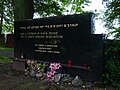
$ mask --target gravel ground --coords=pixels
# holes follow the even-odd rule
[[[70,84],[61,82],[57,83],[43,80],[37,78],[29,77],[31,76],[26,76],[24,72],[18,71],[12,69],[12,63],[0,63],[0,90],[116,90],[110,87],[106,88],[96,86],[92,86],[91,88],[91,86],[87,87],[79,86],[74,86]],[[13,58],[14,54],[15,53],[11,50],[12,51],[2,51],[1,49],[0,54],[1,55],[6,56],[12,58]]]
[[[44,80],[38,79],[39,78],[34,78],[29,76],[25,76],[25,73],[23,72],[17,71],[12,69],[12,63],[8,63],[6,64],[4,63],[0,63],[0,90],[116,90],[114,89],[109,87],[107,88],[98,87],[94,86],[90,87],[74,86],[70,84],[61,82],[57,83]]]
[[[12,63],[6,63],[8,64],[0,63],[0,90],[93,90],[93,88],[86,89],[81,87],[77,87],[70,85],[69,85],[66,83],[59,83],[59,84],[57,83],[48,81],[42,80],[28,76],[25,76],[24,72],[17,71],[12,69]]]

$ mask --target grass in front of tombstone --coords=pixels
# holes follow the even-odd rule
[[[14,48],[5,47],[1,47],[0,45],[0,50],[14,50]]]
[[[4,56],[0,56],[0,62],[3,63],[9,63],[13,62],[13,60],[9,58]]]

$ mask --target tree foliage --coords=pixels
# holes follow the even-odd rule
[[[91,2],[88,0],[34,0],[34,7],[35,13],[36,13],[43,17],[48,16],[58,15],[56,16],[64,15],[65,13],[69,14],[74,13],[80,13],[84,12],[82,8],[85,6],[83,5],[87,5]]]
[[[104,58],[106,62],[104,74],[104,83],[106,86],[110,86],[110,85],[115,87],[117,89],[115,90],[120,90],[120,59],[119,61],[120,55],[120,41],[118,40],[106,40],[104,44],[105,50],[104,55],[105,57]]]
[[[56,16],[54,15],[58,16],[66,14],[65,13],[69,14],[74,13],[78,13],[85,12],[81,9],[85,6],[83,5],[87,5],[89,4],[89,0],[1,0],[0,3],[0,13],[1,13],[3,17],[2,18],[3,25],[2,25],[4,30],[2,31],[12,32],[14,31],[10,29],[13,29],[13,23],[14,19],[16,20],[25,19],[29,19],[33,17],[33,13],[38,15],[42,17],[51,16]],[[35,8],[29,7],[33,4]],[[32,3],[33,1],[34,3]]]
[[[111,33],[109,34],[114,34],[115,36],[115,38],[120,38],[120,0],[109,0],[108,2],[107,0],[106,8],[107,8],[104,14],[104,17],[103,17],[106,24],[105,23],[105,27],[107,27],[109,32]]]
[[[13,21],[14,19],[13,19],[14,17],[13,17],[13,5],[12,5],[12,0],[2,0],[0,1],[0,5],[1,7],[0,7],[0,14],[1,14],[1,26],[3,26],[3,24],[4,24],[4,27],[6,27],[6,28],[4,28],[2,27],[3,31],[6,31],[7,30],[8,32],[14,31],[10,29],[10,27],[9,26],[13,25]],[[1,32],[2,30],[0,31]],[[5,23],[5,24],[4,23]]]
[[[53,0],[34,0],[34,7],[35,13],[39,14],[38,15],[43,17],[44,16],[49,16],[54,14],[55,15],[63,15],[61,13],[61,9],[57,1]]]

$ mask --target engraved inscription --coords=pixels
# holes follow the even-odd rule
[[[57,48],[58,50],[58,45],[51,45],[47,44],[49,45],[41,44],[35,44],[35,48],[36,47],[38,48],[34,50],[37,52],[44,53],[60,53],[59,49],[58,51]]]

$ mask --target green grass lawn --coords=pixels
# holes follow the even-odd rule
[[[4,63],[8,63],[13,62],[13,60],[7,57],[0,55],[0,62]],[[0,50],[6,50],[4,51],[14,50],[14,48],[2,47],[0,45]]]
[[[2,47],[0,45],[0,50],[14,50],[14,48]]]
[[[0,56],[0,62],[5,63],[9,63],[13,62],[13,60],[9,58],[4,56]]]

